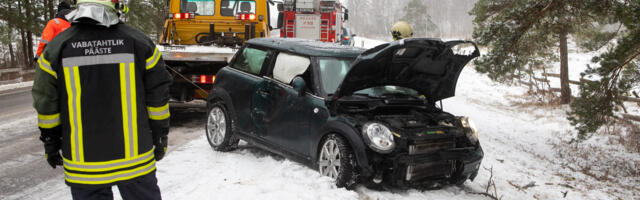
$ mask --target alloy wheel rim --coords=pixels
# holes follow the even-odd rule
[[[336,179],[340,170],[341,165],[340,160],[341,154],[340,156],[340,151],[337,144],[334,140],[329,140],[324,143],[323,147],[322,147],[319,159],[319,170],[321,175],[331,177],[332,179]]]
[[[217,146],[221,145],[224,140],[224,138],[226,134],[226,121],[225,116],[222,110],[218,107],[215,107],[210,111],[207,124],[208,130],[207,128],[207,133],[209,137],[210,142],[214,145]]]

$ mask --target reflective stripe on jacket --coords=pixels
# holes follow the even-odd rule
[[[150,39],[142,33],[124,24],[119,24],[109,28],[84,24],[75,24],[51,41],[39,60],[33,87],[34,105],[38,113],[38,124],[41,131],[61,126],[63,142],[62,151],[67,185],[111,185],[147,174],[155,170],[152,135],[161,132],[156,130],[168,128],[170,115],[168,103],[171,78],[161,58],[161,54]]]

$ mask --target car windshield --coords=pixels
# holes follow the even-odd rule
[[[351,67],[352,59],[323,58],[319,58],[318,61],[320,72],[321,82],[322,88],[327,95],[330,96],[334,94],[344,79],[344,78]],[[377,87],[369,88],[354,92],[354,94],[365,95],[371,97],[396,97],[400,98],[413,97],[418,97],[419,93],[415,90],[408,88],[397,86],[381,86]]]
[[[342,82],[345,76],[351,67],[351,63],[353,62],[353,59],[347,59],[325,58],[319,58],[318,61],[320,71],[320,75],[322,84],[322,88],[326,94],[331,95],[333,94]]]

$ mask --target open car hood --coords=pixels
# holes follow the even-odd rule
[[[428,101],[433,102],[454,96],[457,80],[464,66],[471,60],[480,55],[479,51],[475,43],[468,41],[454,41],[444,42],[438,39],[412,38],[381,45],[366,51],[357,57],[348,73],[332,98],[333,101],[342,97],[351,95],[357,91],[373,87],[389,85],[398,86],[414,89],[426,97]]]

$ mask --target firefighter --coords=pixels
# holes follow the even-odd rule
[[[407,38],[413,37],[413,30],[412,28],[407,22],[403,21],[398,21],[392,28],[392,35],[394,39],[395,40],[399,40]]]
[[[57,35],[61,32],[70,27],[70,24],[66,18],[65,15],[69,13],[71,9],[70,5],[65,1],[61,1],[57,7],[57,11],[56,15],[54,19],[49,20],[42,33],[41,39],[40,39],[36,55],[36,60],[40,56],[46,45],[48,43]]]
[[[123,199],[161,199],[156,177],[156,162],[162,159],[166,152],[170,113],[168,103],[171,78],[161,57],[161,53],[145,34],[119,21],[118,13],[123,6],[116,0],[77,0],[77,9],[67,15],[72,26],[54,38],[47,46],[38,61],[32,92],[40,130],[47,162],[54,168],[59,165],[63,166],[66,184],[70,186],[73,199],[112,199],[111,186],[117,185]]]

